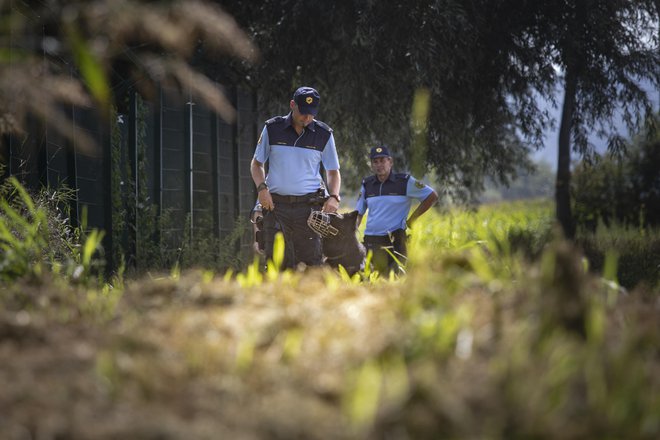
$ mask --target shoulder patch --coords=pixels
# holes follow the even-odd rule
[[[315,124],[319,127],[331,133],[333,132],[333,129],[323,122],[322,121],[314,120]]]
[[[426,185],[422,182],[418,180],[416,181],[415,182],[415,186],[420,189],[423,189],[425,186]]]
[[[285,119],[285,118],[281,116],[277,116],[267,120],[265,123],[266,125],[270,125],[277,122],[280,122]]]

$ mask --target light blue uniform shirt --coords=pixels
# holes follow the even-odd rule
[[[299,135],[291,124],[291,113],[285,117],[275,117],[266,122],[258,141],[254,155],[254,159],[262,163],[268,162],[268,169],[266,181],[271,193],[296,196],[308,194],[318,190],[322,181],[320,170],[321,163],[326,170],[336,170],[340,168],[332,129],[322,122],[315,120],[302,130],[304,131]]]
[[[384,236],[398,229],[406,229],[406,222],[413,200],[424,201],[434,190],[408,174],[399,174],[391,173],[383,183],[374,175],[364,178],[356,206],[359,214],[363,215],[369,210],[364,235]]]

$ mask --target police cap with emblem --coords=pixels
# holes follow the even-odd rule
[[[370,159],[372,159],[380,157],[391,157],[387,147],[383,146],[377,146],[370,149]]]
[[[293,96],[293,101],[297,104],[300,114],[309,114],[316,116],[318,112],[320,101],[320,96],[318,92],[313,88],[309,87],[299,87],[295,92]]]

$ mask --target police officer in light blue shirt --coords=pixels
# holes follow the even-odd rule
[[[339,206],[341,181],[338,157],[332,130],[328,125],[313,118],[318,114],[320,94],[312,87],[301,87],[296,90],[290,103],[290,113],[285,116],[274,117],[266,122],[259,138],[251,165],[251,174],[257,189],[259,202],[263,210],[265,252],[268,259],[272,258],[274,237],[277,231],[276,224],[281,227],[285,241],[285,267],[293,267],[302,262],[308,265],[319,265],[322,261],[320,237],[306,225],[311,209],[318,209],[321,205],[324,212],[336,212]],[[324,198],[324,191],[321,185],[321,165],[326,170],[327,190],[330,197]],[[268,173],[266,177],[265,166],[268,162]]]
[[[367,177],[363,180],[356,207],[359,215],[357,221],[359,225],[367,209],[369,213],[364,233],[364,244],[367,250],[372,250],[372,261],[374,268],[382,273],[389,270],[398,270],[397,260],[403,264],[407,256],[406,241],[406,228],[411,226],[417,218],[427,211],[438,199],[437,193],[430,187],[408,174],[396,173],[392,172],[393,162],[387,146],[376,146],[371,149],[370,154],[371,164],[374,175]],[[415,198],[421,202],[414,212],[408,217],[412,202]],[[389,252],[393,253],[394,259]]]

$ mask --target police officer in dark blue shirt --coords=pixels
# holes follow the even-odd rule
[[[315,119],[319,108],[320,94],[312,87],[301,87],[296,90],[290,103],[290,113],[285,116],[274,117],[266,122],[259,139],[251,164],[251,175],[257,188],[258,198],[264,213],[264,237],[266,258],[272,258],[277,223],[281,227],[285,241],[285,267],[293,267],[302,262],[308,265],[321,265],[322,259],[320,236],[310,229],[307,222],[311,210],[320,207],[326,212],[336,212],[339,206],[341,181],[338,157],[332,130],[328,125]],[[329,196],[325,201],[320,200],[324,194],[320,170],[322,165],[326,171],[327,189]],[[268,162],[268,177],[263,165]]]
[[[357,221],[359,225],[365,212],[369,210],[364,235],[364,244],[367,249],[372,251],[372,262],[375,269],[383,273],[389,270],[398,270],[397,260],[403,264],[407,256],[406,239],[406,228],[411,227],[415,220],[429,209],[438,199],[437,193],[431,188],[408,174],[392,173],[393,160],[387,147],[383,146],[372,147],[370,154],[371,164],[374,175],[368,177],[363,180],[360,194],[356,206],[359,215]],[[415,211],[408,217],[413,198],[421,202]],[[394,259],[389,252],[394,254]]]

